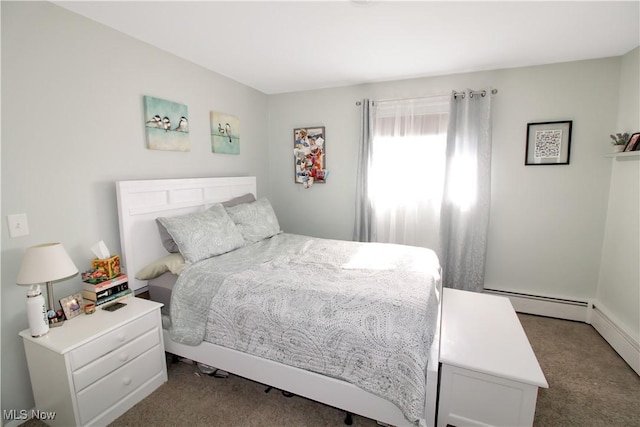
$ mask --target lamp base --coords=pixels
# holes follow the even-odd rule
[[[48,312],[49,327],[55,327],[62,326],[65,320],[65,316],[62,309],[55,311],[54,307],[55,307],[53,296],[52,282],[46,282],[47,289],[48,303]]]

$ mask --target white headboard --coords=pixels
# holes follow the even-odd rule
[[[161,216],[175,216],[206,209],[215,203],[222,202],[251,192],[256,197],[256,177],[225,177],[218,178],[169,179],[122,181],[116,182],[118,211],[123,267],[129,278],[129,286],[136,294],[146,291],[146,282],[135,279],[135,273],[148,264],[168,254],[162,245],[155,219]]]

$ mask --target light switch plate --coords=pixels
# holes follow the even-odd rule
[[[7,216],[10,238],[25,236],[29,235],[29,231],[26,214],[13,214]]]

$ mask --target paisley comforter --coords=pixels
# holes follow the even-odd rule
[[[424,407],[426,370],[429,351],[435,332],[438,303],[436,297],[439,269],[438,258],[432,250],[401,245],[339,241],[283,233],[228,253],[192,264],[182,272],[173,290],[171,306],[171,339],[191,346],[206,341],[346,381],[392,402],[398,406],[408,420],[415,423],[421,416]]]

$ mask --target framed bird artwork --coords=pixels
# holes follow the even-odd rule
[[[156,150],[189,152],[191,148],[189,130],[188,108],[186,105],[162,99],[149,96],[143,96],[144,110],[144,118],[147,146],[148,149]]]
[[[240,154],[240,122],[238,117],[223,113],[211,111],[210,113],[211,135],[211,145],[213,153],[230,154]]]

